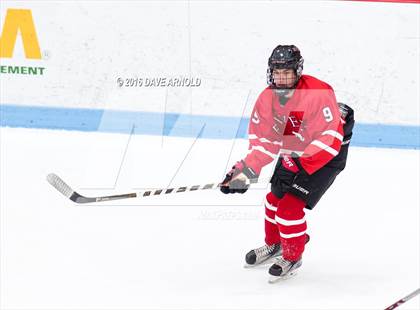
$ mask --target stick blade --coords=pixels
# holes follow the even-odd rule
[[[53,173],[49,173],[46,178],[48,182],[49,183],[61,193],[66,197],[70,199],[71,196],[73,195],[74,191],[70,186],[63,181],[60,177]]]
[[[58,176],[53,173],[51,173],[47,175],[47,181],[55,188],[66,197],[73,201],[74,202],[81,204],[87,203],[96,202],[96,198],[85,197],[81,195],[76,192]]]

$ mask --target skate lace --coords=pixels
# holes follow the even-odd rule
[[[286,260],[281,256],[276,258],[276,263],[274,264],[281,266],[284,271],[285,269],[285,268],[290,266],[291,264],[291,262]]]
[[[255,249],[255,252],[257,257],[262,257],[271,254],[275,247],[275,245],[267,246],[269,245],[265,245],[259,248]]]
[[[293,266],[295,264],[290,261],[286,260],[281,256],[280,257],[276,257],[276,262],[275,264],[281,267],[282,270],[287,271],[291,269]]]

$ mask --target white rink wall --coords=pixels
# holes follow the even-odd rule
[[[419,125],[419,5],[413,4],[336,1],[271,1],[267,2],[225,1],[206,2],[202,1],[157,2],[147,1],[56,1],[2,1],[0,12],[2,26],[8,8],[31,9],[43,58],[39,60],[26,60],[19,33],[13,57],[0,59],[2,66],[36,66],[45,68],[43,75],[0,74],[1,82],[0,103],[16,105],[91,108],[136,111],[168,112],[233,116],[248,115],[257,96],[266,85],[265,73],[268,55],[277,44],[295,44],[300,48],[305,59],[304,72],[325,80],[335,88],[338,100],[354,106],[359,122],[408,125]],[[198,78],[202,81],[200,87],[118,87],[117,78],[167,78],[180,76]]]

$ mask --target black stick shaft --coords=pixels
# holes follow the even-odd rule
[[[211,189],[216,188],[221,186],[217,183],[210,183],[203,185],[185,186],[174,188],[164,188],[153,190],[147,190],[140,192],[129,193],[125,194],[90,197],[86,197],[73,190],[68,184],[63,181],[60,177],[53,173],[50,173],[47,177],[47,181],[55,188],[66,197],[75,202],[80,204],[96,202],[100,202],[132,198],[141,197],[157,196],[157,195],[177,193],[192,191]]]
[[[140,197],[145,197],[185,192],[218,188],[222,185],[218,183],[210,183],[202,185],[186,186],[179,187],[175,188],[162,188],[154,190],[148,190],[140,192],[106,196],[88,197],[81,195],[75,191],[57,175],[51,172],[47,177],[47,181],[62,194],[74,202],[84,204],[84,203],[99,202],[117,200]],[[257,183],[259,179],[252,179],[249,183]]]

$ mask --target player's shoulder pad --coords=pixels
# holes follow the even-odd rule
[[[303,83],[307,88],[312,89],[332,90],[334,89],[327,83],[321,80],[309,75],[302,75],[301,78]]]

